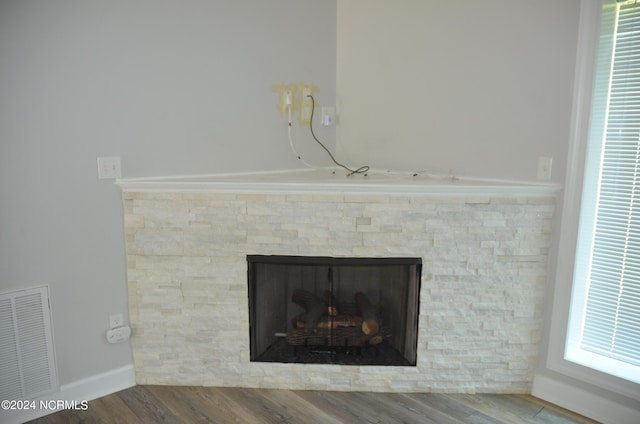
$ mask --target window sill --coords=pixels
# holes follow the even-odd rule
[[[631,364],[577,348],[568,348],[565,357],[566,360],[622,379],[638,384],[640,381],[640,367],[636,365]]]

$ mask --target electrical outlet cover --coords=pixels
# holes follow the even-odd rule
[[[552,157],[538,157],[537,175],[537,179],[542,180],[551,180],[552,164]]]
[[[116,314],[112,315],[109,317],[110,329],[114,329],[120,327],[122,327],[124,324],[123,314],[119,313],[121,314]]]
[[[98,175],[98,179],[116,179],[121,177],[121,168],[120,157],[116,156],[110,157],[97,157]]]

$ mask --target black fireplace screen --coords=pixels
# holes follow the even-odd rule
[[[421,264],[421,258],[347,258],[247,255],[248,275],[251,361],[260,362],[305,363],[333,363],[349,365],[380,365],[411,366],[416,364]]]

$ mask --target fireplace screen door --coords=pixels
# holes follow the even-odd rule
[[[295,363],[335,363],[349,365],[416,365],[416,357],[421,267],[421,258],[349,258],[247,255],[248,275],[251,361]]]

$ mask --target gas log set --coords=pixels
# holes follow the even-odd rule
[[[373,305],[364,293],[359,292],[354,295],[354,303],[339,302],[329,290],[325,291],[322,299],[305,290],[297,289],[292,294],[291,301],[304,308],[305,312],[293,318],[292,327],[286,332],[286,340],[289,345],[350,347],[362,347],[368,345],[378,345],[389,337],[389,329],[383,329],[380,324],[380,315],[381,305]]]

